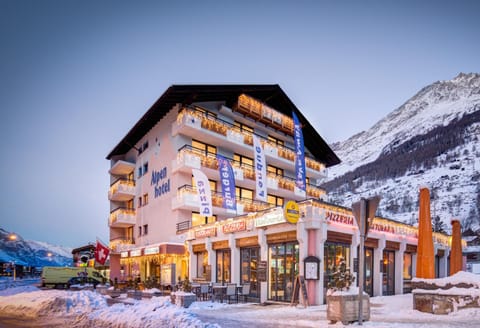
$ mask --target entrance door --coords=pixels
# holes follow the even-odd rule
[[[290,301],[292,295],[294,280],[298,273],[299,253],[299,247],[297,242],[289,242],[280,244],[272,245],[269,248],[269,259],[270,271],[269,282],[268,299],[276,301]]]
[[[250,297],[258,298],[260,294],[259,284],[257,280],[257,264],[258,264],[260,248],[258,247],[254,247],[250,248],[241,248],[241,284],[250,284]]]
[[[365,248],[365,252],[364,281],[364,291],[372,297],[373,295],[373,277],[374,253],[372,248]]]
[[[384,250],[383,255],[383,282],[382,295],[395,295],[395,251]]]

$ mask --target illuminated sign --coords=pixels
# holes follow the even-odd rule
[[[371,231],[372,230],[383,232],[387,232],[390,233],[395,234],[395,227],[391,225],[378,223],[373,223],[370,227]]]
[[[342,214],[336,213],[330,211],[326,211],[326,220],[331,222],[335,222],[349,225],[353,225],[354,224],[354,220],[353,216],[347,216]]]
[[[144,249],[144,255],[149,255],[158,254],[159,252],[159,246],[154,246],[156,247],[148,247]]]
[[[128,251],[124,252],[121,252],[121,258],[127,258],[129,255]]]
[[[242,231],[246,230],[246,221],[244,220],[239,220],[239,221],[228,223],[223,225],[222,228],[222,232],[225,234],[235,232]]]
[[[258,227],[266,226],[275,224],[284,223],[286,222],[283,212],[282,208],[277,208],[272,211],[263,215],[262,216],[255,219],[255,226]]]
[[[300,212],[298,203],[292,200],[291,200],[287,202],[286,203],[284,207],[284,215],[287,221],[295,225],[298,221],[300,216]]]
[[[152,170],[151,182],[151,186],[154,186],[154,197],[156,198],[170,192],[170,180],[167,176],[167,167],[165,167],[158,171]]]
[[[141,249],[137,249],[139,250],[131,250],[130,252],[130,256],[133,257],[137,256],[141,256]]]
[[[203,238],[207,237],[216,236],[216,227],[211,227],[213,228],[209,228],[195,231],[195,238]]]

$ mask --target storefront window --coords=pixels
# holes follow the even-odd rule
[[[274,245],[270,245],[269,250],[269,264],[270,272],[269,283],[268,298],[277,301],[290,301],[292,295],[295,278],[298,273],[299,253],[299,247],[297,242],[290,242]]]
[[[226,283],[230,282],[231,262],[231,254],[229,249],[225,249],[227,250],[217,250],[217,264],[216,262],[217,270],[217,275],[216,280],[217,282]]]
[[[333,268],[339,265],[341,259],[344,258],[346,263],[346,267],[350,268],[350,246],[349,244],[333,242],[326,242],[324,245],[324,270],[325,274],[324,281],[324,290],[325,294],[328,287],[328,283],[332,281]]]
[[[209,223],[213,223],[217,221],[217,219],[216,215],[205,217],[207,216],[200,215],[200,213],[196,212],[192,212],[192,226],[196,226],[205,224]]]
[[[250,297],[259,297],[259,284],[257,280],[257,268],[259,252],[259,247],[255,247],[251,248],[241,248],[241,283],[244,284],[250,283]]]

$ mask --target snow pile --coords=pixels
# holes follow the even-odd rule
[[[447,286],[448,284],[452,285],[456,285],[461,283],[473,285],[478,290],[480,287],[480,276],[472,273],[463,271],[459,271],[453,275],[444,278],[430,279],[413,278],[412,281],[415,282],[423,282],[431,284],[434,284],[438,286],[443,287]]]

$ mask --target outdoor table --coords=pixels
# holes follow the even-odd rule
[[[223,302],[223,298],[225,294],[227,287],[228,286],[212,286],[212,300],[215,301],[218,297],[220,300],[220,302]]]

